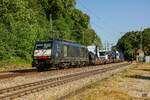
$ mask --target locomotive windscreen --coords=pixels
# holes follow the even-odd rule
[[[52,48],[52,44],[50,43],[37,43],[35,47],[36,50],[45,49],[51,49]]]
[[[106,52],[99,52],[100,56],[105,56]]]

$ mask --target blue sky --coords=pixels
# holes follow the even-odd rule
[[[90,17],[91,18],[90,21],[92,27],[101,38],[103,43],[105,42],[116,43],[117,43],[118,39],[126,32],[134,30],[134,31],[139,30],[142,26],[142,29],[149,27],[150,27],[150,0],[77,0],[77,8],[88,14]]]

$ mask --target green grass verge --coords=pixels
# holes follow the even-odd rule
[[[25,60],[18,58],[14,58],[12,59],[1,60],[0,63],[0,71],[6,71],[17,70],[22,69],[31,68],[31,60]]]

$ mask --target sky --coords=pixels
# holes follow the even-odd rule
[[[133,31],[139,31],[144,29],[145,28],[150,27],[150,0],[77,0],[77,4],[76,7],[84,12],[90,16],[90,22],[91,26],[101,38],[102,42],[105,43],[107,42],[116,44],[118,40],[119,39],[126,33],[124,32]]]

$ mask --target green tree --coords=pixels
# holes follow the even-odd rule
[[[99,37],[96,34],[94,30],[90,27],[89,28],[90,20],[89,22],[90,19],[88,15],[79,10],[75,8],[76,0],[0,0],[0,53],[0,61],[9,59],[10,60],[16,59],[20,59],[31,62],[31,59],[32,51],[36,40],[46,40],[50,38],[58,38],[76,42],[86,45],[90,45],[94,43],[98,44],[101,42]],[[53,30],[51,30],[50,15],[51,14],[52,15],[53,25]]]
[[[149,53],[150,49],[150,28],[146,28],[148,29],[144,29],[144,31],[136,31],[128,32],[119,40],[117,44],[117,48],[124,52],[126,59],[128,59],[132,57],[134,57],[135,59],[136,54],[136,50],[137,52],[138,48],[139,50],[142,42],[143,48],[145,55],[150,55],[150,51]]]

